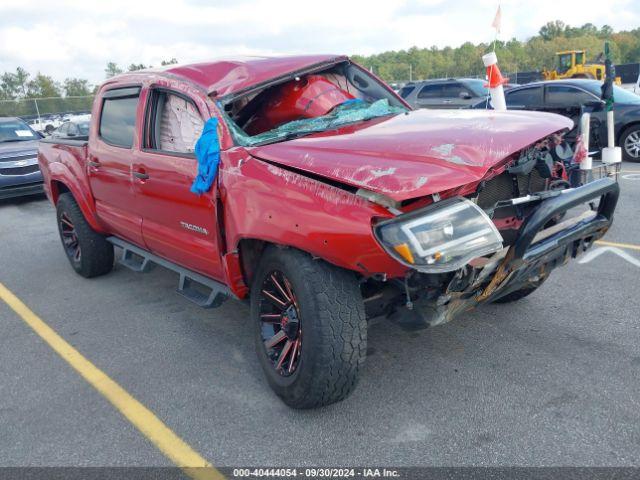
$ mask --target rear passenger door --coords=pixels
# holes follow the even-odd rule
[[[195,145],[202,132],[205,119],[209,118],[208,109],[203,99],[192,97],[177,91],[164,88],[150,88],[146,93],[145,120],[140,148],[132,166],[136,199],[142,214],[142,230],[145,243],[151,252],[185,267],[216,279],[222,280],[221,260],[218,245],[218,228],[216,218],[216,184],[211,191],[199,196],[189,191],[197,174],[198,166],[194,151]]]
[[[136,143],[136,128],[139,111],[139,86],[114,87],[102,93],[102,99],[96,131],[90,137],[88,159],[88,176],[98,216],[113,234],[139,245],[143,246],[141,225],[142,219],[136,204],[132,187],[131,164]]]

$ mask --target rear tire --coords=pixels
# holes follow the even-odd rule
[[[88,223],[71,193],[62,193],[59,198],[56,206],[58,227],[64,251],[72,267],[77,273],[86,278],[96,277],[108,273],[112,270],[114,261],[114,249],[112,244],[108,242],[104,236],[94,231]]]
[[[251,312],[258,358],[272,389],[289,407],[301,409],[321,407],[345,399],[353,390],[366,357],[367,327],[364,305],[355,273],[338,268],[320,260],[314,260],[307,254],[297,250],[269,247],[262,257],[251,286]],[[264,344],[281,338],[283,339],[270,348]],[[270,298],[274,295],[284,306]]]

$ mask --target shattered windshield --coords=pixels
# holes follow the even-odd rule
[[[360,99],[353,99],[345,102],[335,108],[328,114],[312,118],[305,118],[288,122],[268,131],[252,136],[246,133],[227,116],[228,123],[237,142],[245,146],[252,146],[286,140],[313,133],[320,132],[357,122],[384,116],[393,115],[406,112],[406,108],[390,105],[388,99],[382,99],[369,103]]]

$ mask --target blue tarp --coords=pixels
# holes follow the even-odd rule
[[[198,162],[198,173],[191,187],[191,192],[200,195],[209,191],[216,177],[220,158],[220,147],[217,129],[218,123],[218,119],[214,117],[209,119],[205,124],[202,133],[195,146],[195,152]]]

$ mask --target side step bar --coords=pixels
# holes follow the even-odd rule
[[[179,277],[178,293],[199,306],[205,308],[214,308],[219,306],[232,295],[230,291],[224,284],[178,265],[119,238],[111,236],[106,239],[114,245],[122,248],[122,256],[118,263],[136,272],[141,273],[149,272],[154,266],[158,265],[178,273]]]

